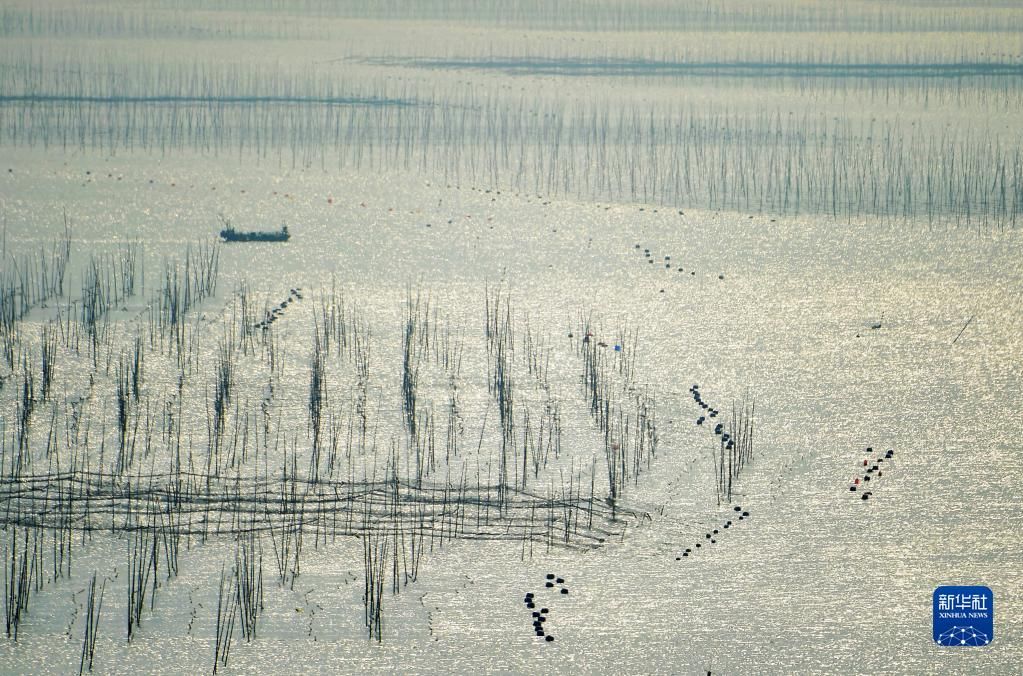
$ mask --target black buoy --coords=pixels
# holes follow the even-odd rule
[[[740,506],[735,506],[733,511],[740,512],[742,511]]]
[[[562,588],[560,591],[561,594],[567,595],[569,592],[570,591],[566,588]]]
[[[557,583],[562,584],[564,583],[564,579],[559,577],[556,580]]]
[[[549,612],[550,611],[546,608],[541,608],[540,613],[543,614],[548,614]]]
[[[535,604],[533,602],[529,602],[528,604],[527,602],[527,608],[531,609],[535,608]]]
[[[851,485],[849,489],[850,491],[855,492],[856,490],[856,489],[855,485]]]
[[[556,576],[553,574],[547,574],[546,577],[546,579],[551,580],[555,579]]]
[[[742,514],[743,517],[749,517],[750,515],[751,514],[747,511],[743,511]]]
[[[546,585],[544,585],[548,588],[551,588],[555,585],[554,584],[553,582],[546,582]]]
[[[552,642],[554,641],[554,637],[550,635],[546,635],[545,640],[548,642]]]

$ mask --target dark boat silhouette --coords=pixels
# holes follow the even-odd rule
[[[282,242],[290,240],[290,234],[286,225],[283,225],[279,231],[262,231],[244,232],[236,230],[228,223],[225,228],[220,231],[220,237],[227,242]]]

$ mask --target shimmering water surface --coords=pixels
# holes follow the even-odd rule
[[[945,6],[939,13],[975,27],[937,39],[922,3],[790,14],[784,2],[765,3],[758,40],[739,40],[754,10],[718,14],[682,3],[695,27],[684,33],[660,5],[567,14],[555,32],[527,0],[473,13],[436,1],[415,16],[314,2],[246,10],[229,1],[202,15],[184,0],[165,0],[136,8],[110,3],[61,15],[23,4],[3,11],[0,178],[5,276],[47,256],[71,219],[71,252],[63,293],[35,304],[6,333],[0,397],[6,606],[25,536],[43,539],[18,637],[0,640],[0,672],[67,673],[80,668],[90,579],[106,580],[94,660],[97,673],[197,673],[214,668],[220,575],[239,567],[239,518],[261,523],[262,603],[252,640],[235,627],[223,673],[395,672],[758,673],[1015,673],[1023,661],[1020,438],[1023,270],[1020,260],[1019,13],[1015,8]],[[405,505],[445,504],[436,521],[373,521],[351,503],[331,502],[329,517],[303,533],[299,569],[277,578],[281,514],[266,500],[250,511],[192,512],[172,576],[161,548],[155,587],[127,641],[134,517],[163,538],[172,528],[125,495],[174,474],[177,467],[227,503],[243,501],[230,482],[302,480],[310,504],[398,471]],[[179,346],[155,319],[167,273],[210,244],[221,227],[218,214],[243,230],[291,229],[288,243],[219,244],[216,291],[186,312]],[[931,593],[941,584],[985,584],[996,594],[995,641],[985,648],[941,649],[931,639]],[[632,445],[642,403],[657,437],[655,455],[640,454],[610,511],[607,442],[585,387],[585,354],[599,354],[606,403],[622,417],[609,436]],[[336,467],[312,462],[311,375],[328,308],[341,299],[364,346],[326,353],[324,411],[339,451]],[[500,483],[502,435],[488,320],[496,302],[509,339],[513,410],[505,511],[464,500],[465,491]],[[366,542],[392,542],[404,572],[417,523],[426,537],[417,576],[394,593],[387,554],[380,641],[366,627]],[[108,309],[92,349],[79,322],[88,265],[111,271],[136,241],[137,289]],[[753,456],[723,500],[715,491],[716,424],[755,399]],[[126,466],[118,467],[118,381],[137,338],[146,346],[143,386],[126,414],[135,444]],[[108,494],[109,504],[76,492],[70,571],[55,572],[61,475]],[[403,340],[411,311],[416,319],[419,435],[410,437],[403,401]],[[217,374],[226,353],[233,373],[222,449],[211,454]],[[687,63],[769,64],[771,83],[738,67],[697,77]],[[40,391],[45,336],[57,334],[51,392]],[[882,474],[850,491],[864,464],[890,450]],[[548,642],[534,635],[527,591],[545,608]],[[28,380],[35,386],[24,454],[17,450]],[[692,385],[721,415],[699,424]],[[270,331],[244,329],[287,298]],[[954,61],[962,72],[957,82],[926,75]],[[416,439],[435,444],[428,470],[417,460]],[[534,463],[552,438],[556,408],[560,451]],[[757,168],[789,166],[795,179],[763,174]],[[358,512],[358,535],[333,525]],[[138,47],[134,64],[116,46]],[[684,180],[681,171],[721,171]],[[656,73],[633,72],[675,59]]]

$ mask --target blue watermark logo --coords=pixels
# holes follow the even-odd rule
[[[994,595],[990,588],[983,586],[940,586],[933,592],[933,639],[938,645],[953,647],[987,646],[994,638]]]

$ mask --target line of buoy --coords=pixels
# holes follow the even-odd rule
[[[872,461],[868,458],[863,460],[860,466],[866,468],[862,477],[855,478],[849,488],[849,492],[856,492],[861,485],[864,486],[873,480],[875,486],[877,479],[883,476],[882,463],[886,460],[892,460],[894,456],[894,450],[889,448],[883,456],[879,455]],[[860,494],[861,500],[866,501],[873,495],[872,491],[865,491]],[[866,452],[868,456],[874,452],[872,447],[867,447]]]
[[[665,255],[663,258],[664,269],[668,270],[675,269],[679,273],[685,273],[684,267],[673,263],[671,255]],[[633,248],[638,251],[642,249],[643,255],[649,265],[655,262],[651,249],[642,247],[640,243],[636,243]],[[722,272],[717,275],[718,280],[724,280],[725,276]],[[690,270],[690,276],[696,276],[695,270]],[[682,215],[681,210],[678,214]]]
[[[254,328],[266,330],[283,314],[285,310],[291,303],[302,299],[301,288],[292,288],[289,293],[289,296],[283,301],[270,310],[266,311],[264,319],[254,325]]]
[[[730,529],[735,523],[730,519],[719,527],[706,532],[702,541],[695,543],[693,547],[685,549],[675,560],[680,562],[683,558],[687,558],[694,554],[696,549],[701,549],[704,544],[716,544],[720,535],[722,530]],[[734,506],[733,511],[739,513],[737,520],[742,521],[750,517],[750,512],[742,509],[742,506]]]
[[[551,610],[545,606],[536,610],[537,600],[535,592],[526,592],[524,602],[527,608],[531,613],[532,624],[536,637],[542,638],[547,642],[554,642],[554,637],[549,631],[547,624]],[[545,588],[552,589],[558,585],[560,595],[568,595],[569,591],[564,578],[557,576],[553,573],[547,573],[545,581]]]

